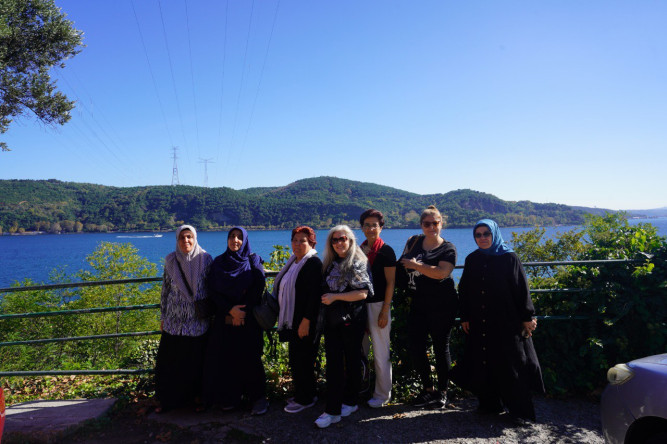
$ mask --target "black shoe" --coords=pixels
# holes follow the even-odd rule
[[[439,392],[440,395],[438,399],[435,400],[431,403],[427,405],[427,408],[432,409],[442,409],[446,408],[447,400],[447,393],[443,391],[444,392]]]
[[[434,391],[430,392],[428,391],[424,391],[413,400],[412,405],[416,407],[426,407],[435,406],[442,402],[442,394],[438,391]]]
[[[531,424],[531,420],[509,414],[508,417],[514,427],[520,428],[529,427]]]
[[[252,407],[251,411],[251,415],[261,415],[265,414],[268,410],[269,404],[267,399],[263,397],[255,401]]]

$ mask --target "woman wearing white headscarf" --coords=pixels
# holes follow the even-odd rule
[[[212,259],[208,253],[198,245],[196,229],[189,225],[182,225],[176,232],[176,250],[166,256],[161,297],[161,327],[162,333],[156,361],[155,377],[157,398],[160,404],[156,409],[157,413],[196,402],[201,392],[201,378],[206,336],[209,325],[208,319],[200,317],[196,309],[196,301],[203,301],[206,295],[205,291],[204,278]]]

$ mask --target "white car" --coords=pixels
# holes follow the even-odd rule
[[[667,353],[638,359],[624,364],[618,364],[607,371],[609,384],[603,392],[601,402],[601,416],[603,433],[607,444],[667,444]]]

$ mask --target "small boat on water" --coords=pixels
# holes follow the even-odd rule
[[[117,235],[116,238],[129,238],[140,239],[155,238],[159,238],[163,237],[163,234],[152,234],[150,235]]]

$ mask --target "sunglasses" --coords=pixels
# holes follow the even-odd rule
[[[426,228],[430,228],[433,224],[434,227],[438,227],[441,222],[442,221],[434,221],[432,222],[428,221],[424,221],[423,223],[422,221],[422,226]]]
[[[345,242],[348,240],[347,236],[342,236],[340,237],[332,237],[331,242],[332,245],[334,245],[340,242]]]
[[[479,239],[480,238],[485,237],[483,238],[491,237],[492,235],[490,231],[486,231],[484,232],[480,232],[474,233],[474,237]]]

